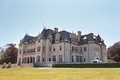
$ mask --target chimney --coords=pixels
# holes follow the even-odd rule
[[[54,32],[57,33],[58,33],[58,28],[54,28]]]
[[[81,35],[81,31],[78,31],[78,43],[80,41]]]

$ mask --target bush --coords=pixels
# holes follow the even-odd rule
[[[120,67],[120,63],[95,63],[97,64],[93,63],[86,63],[82,64],[53,64],[53,67],[60,68],[115,68]]]
[[[2,68],[6,68],[6,64],[5,62],[2,66]]]
[[[7,68],[11,68],[11,63],[9,61]]]

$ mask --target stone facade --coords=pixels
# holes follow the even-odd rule
[[[36,37],[30,36],[26,34],[22,40],[20,40],[19,47],[17,62],[17,64],[21,65],[28,64],[32,64],[37,62],[38,63],[71,63],[69,64],[76,63],[90,63],[92,60],[97,59],[104,61],[102,62],[107,62],[107,57],[106,46],[103,39],[98,35],[99,36],[96,36],[92,33],[84,35],[81,34],[81,30],[80,32],[79,30],[77,35],[73,33],[68,32],[64,30],[59,32],[58,29],[59,28],[54,28],[54,31],[50,29],[43,29],[43,31],[37,36]]]

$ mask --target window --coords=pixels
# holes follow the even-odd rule
[[[99,52],[99,48],[95,47],[94,46],[94,51],[95,51]]]
[[[75,47],[75,51],[77,51],[77,47]]]
[[[62,55],[59,55],[59,62],[62,62]]]
[[[38,43],[40,43],[40,40],[38,40]]]
[[[87,51],[87,49],[88,48],[84,47],[84,51]]]
[[[98,51],[99,53],[99,49],[98,47]]]
[[[50,40],[49,38],[49,42],[52,42],[51,38]]]
[[[51,45],[49,48],[49,51],[51,51]]]
[[[72,46],[72,51],[74,51],[74,46]]]
[[[86,61],[84,57],[84,63]]]
[[[49,61],[51,61],[51,58],[49,58]]]
[[[45,51],[45,47],[43,47],[43,51]]]
[[[40,62],[40,56],[37,56],[37,62]]]
[[[80,62],[80,56],[76,56],[76,62]]]
[[[82,46],[80,49],[82,53]]]
[[[28,49],[28,53],[30,53],[30,49]]]
[[[82,62],[82,56],[80,56],[80,62]]]
[[[74,57],[72,55],[72,62],[74,62]]]
[[[25,50],[23,50],[23,55],[25,52]]]
[[[60,52],[62,50],[62,46],[60,44]]]
[[[53,61],[56,61],[56,56],[53,56]]]
[[[33,52],[33,49],[31,49],[31,52]]]
[[[19,54],[21,54],[21,50],[20,49]]]
[[[55,51],[55,47],[54,46],[53,51]]]
[[[40,52],[40,46],[37,47],[37,52]]]
[[[43,57],[43,63],[45,61]]]
[[[33,52],[35,52],[35,48],[33,48]]]

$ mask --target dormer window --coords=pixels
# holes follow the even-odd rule
[[[38,43],[40,43],[40,40],[38,40]]]
[[[58,32],[55,36],[55,40],[57,44],[60,40],[60,34]]]
[[[53,51],[55,51],[55,47],[54,46]]]
[[[94,37],[93,35],[93,39],[96,39],[95,35]]]
[[[62,50],[62,46],[60,44],[60,52]]]
[[[86,35],[83,39],[84,40],[88,39],[87,38]]]

